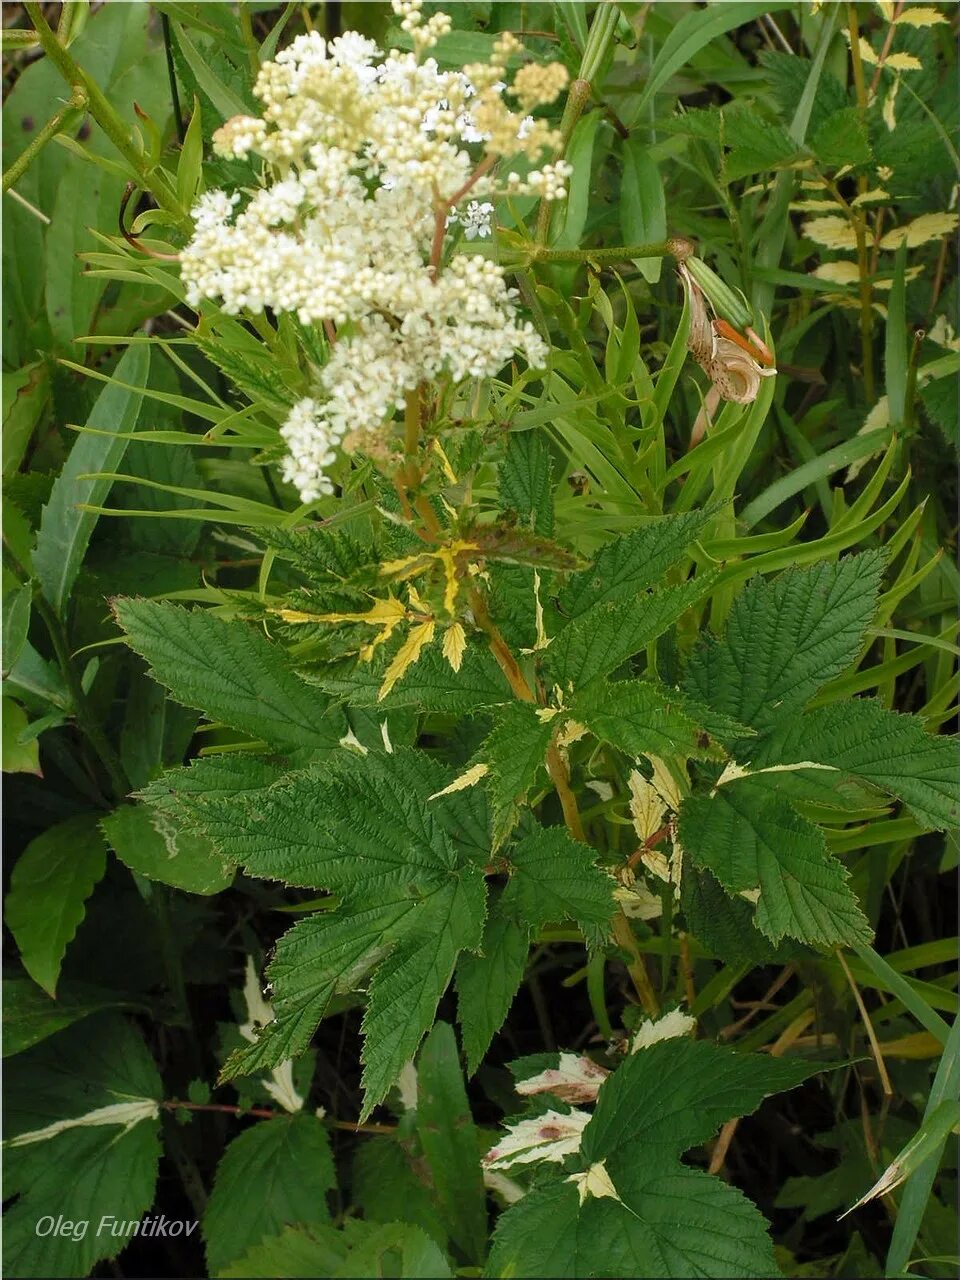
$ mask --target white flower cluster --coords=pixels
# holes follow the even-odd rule
[[[567,80],[563,67],[523,69],[516,92],[506,83],[506,63],[520,48],[512,35],[500,37],[490,62],[446,73],[422,54],[450,27],[445,14],[422,19],[419,0],[393,0],[417,52],[382,54],[373,42],[353,31],[328,42],[314,32],[299,37],[261,69],[254,92],[263,104],[262,117],[235,117],[215,134],[215,150],[234,159],[257,153],[265,162],[264,185],[246,199],[217,190],[203,194],[193,211],[195,232],[180,256],[188,303],[217,298],[226,312],[294,312],[303,324],[322,324],[335,340],[313,396],[297,403],[280,432],[290,451],[283,470],[307,502],[333,491],[327,472],[339,447],[367,442],[421,382],[444,375],[456,380],[494,375],[517,351],[533,366],[544,364],[547,349],[530,324],[518,321],[514,290],[507,289],[501,268],[483,257],[463,255],[442,263],[445,232],[457,227],[467,241],[491,234],[492,196],[501,191],[562,199],[570,169],[563,161],[496,179],[492,167],[501,156],[524,155],[534,163],[546,148],[557,148],[560,138],[543,122],[525,112],[556,99]]]

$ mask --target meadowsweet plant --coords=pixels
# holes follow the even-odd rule
[[[261,117],[234,116],[213,135],[220,156],[264,158],[263,185],[246,199],[218,190],[205,192],[193,211],[196,230],[181,259],[189,303],[213,297],[232,315],[242,310],[295,314],[303,325],[323,325],[330,345],[328,362],[316,374],[315,394],[297,401],[280,431],[289,451],[282,470],[306,502],[334,491],[329,472],[340,448],[388,460],[398,449],[387,424],[424,383],[493,376],[517,353],[531,366],[542,367],[548,351],[528,320],[522,322],[501,268],[489,258],[449,251],[457,231],[467,240],[490,235],[491,194],[538,195],[545,201],[562,200],[569,166],[562,160],[495,176],[495,163],[519,157],[534,163],[561,142],[556,129],[526,113],[554,102],[568,81],[564,65],[527,63],[506,83],[507,60],[521,52],[518,40],[506,33],[495,42],[490,61],[444,72],[427,53],[451,24],[441,12],[424,21],[419,4],[398,0],[395,9],[412,38],[415,52],[382,54],[374,42],[352,31],[327,43],[316,31],[300,37],[260,70],[254,90],[264,109]]]
[[[6,1274],[318,1275],[651,1277],[945,1274],[953,1169],[936,1163],[958,1121],[955,939],[941,877],[955,871],[958,785],[956,573],[941,548],[952,526],[944,481],[960,352],[952,316],[955,174],[918,186],[917,168],[950,159],[947,10],[901,3],[797,6],[433,5],[400,0],[348,8],[360,30],[340,30],[336,6],[106,5],[85,22],[29,3],[13,56],[6,128],[29,135],[4,178],[15,233],[50,261],[40,304],[16,275],[5,387],[5,768],[13,775],[17,848],[4,915],[9,929]],[[66,79],[72,95],[47,128],[34,119]]]

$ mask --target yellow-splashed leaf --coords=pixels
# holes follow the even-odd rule
[[[822,200],[813,199],[791,202],[790,207],[791,210],[796,212],[813,213],[824,212],[830,210],[838,210],[842,208],[839,202],[827,199]]]
[[[820,264],[812,273],[816,278],[840,285],[851,285],[859,282],[859,271],[856,263],[844,260]]]
[[[889,193],[882,188],[878,187],[863,193],[855,197],[851,202],[852,206],[857,207],[867,204],[891,199]]]
[[[662,827],[666,814],[666,806],[658,790],[635,769],[629,776],[628,781],[631,796],[629,806],[636,832],[641,841],[646,841]]]
[[[431,443],[430,448],[438,457],[445,475],[452,485],[457,483],[457,477],[451,466],[449,459],[438,438],[434,437]]]
[[[436,555],[443,566],[445,575],[444,608],[448,614],[453,612],[458,589],[458,582],[456,568],[455,551],[453,546],[438,547]],[[454,544],[454,546],[463,546],[463,544]]]
[[[466,647],[466,635],[463,626],[458,622],[454,622],[444,632],[442,648],[443,655],[455,673],[459,672]]]
[[[858,40],[858,45],[861,61],[866,64],[873,65],[877,63],[878,59],[877,55],[873,49],[864,37],[860,36]],[[850,33],[844,29],[843,34],[849,44],[851,41]]]
[[[428,567],[430,560],[430,553],[423,552],[416,555],[381,563],[379,571],[381,577],[392,577],[402,579],[415,576]]]
[[[933,7],[921,6],[905,10],[894,20],[896,25],[907,25],[915,27],[925,27],[948,22],[948,18]]]
[[[382,700],[413,664],[417,662],[423,650],[433,640],[436,624],[432,619],[411,629],[410,633],[388,667],[378,694],[378,701]]]
[[[896,126],[896,116],[895,105],[900,83],[900,77],[896,75],[884,100],[882,111],[882,117],[888,130],[892,132]]]
[[[958,215],[954,213],[933,213],[922,215],[905,225],[891,230],[880,240],[880,248],[886,250],[895,250],[903,243],[912,248],[940,238],[955,231],[958,224]]]
[[[918,70],[922,70],[923,66],[922,62],[912,54],[901,52],[889,54],[884,63],[884,67],[900,72]]]
[[[465,771],[446,787],[428,797],[429,801],[456,792],[466,789],[474,785],[489,773],[489,766],[484,763],[478,763]]]
[[[892,22],[895,10],[893,0],[877,0],[877,6],[886,22]]]
[[[405,607],[399,600],[389,597],[384,600],[377,600],[368,611],[316,614],[285,608],[281,608],[274,611],[283,621],[291,623],[327,623],[360,622],[375,625],[396,624],[405,617]]]
[[[562,750],[583,738],[587,734],[588,730],[586,726],[575,720],[569,719],[562,727],[556,738],[556,746]]]
[[[804,223],[802,228],[804,236],[814,242],[831,249],[851,249],[856,247],[856,239],[853,227],[845,218],[828,216],[809,220]]]

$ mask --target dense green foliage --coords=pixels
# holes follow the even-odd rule
[[[561,4],[466,0],[432,52],[443,69],[490,61],[500,32],[522,36],[527,64],[562,62],[574,87],[537,113],[558,128],[571,170],[565,201],[497,195],[492,234],[453,248],[497,259],[550,354],[546,370],[508,363],[494,379],[421,381],[399,421],[330,464],[334,493],[307,501],[283,477],[281,428],[346,334],[283,311],[188,307],[178,264],[201,192],[258,188],[270,164],[222,156],[212,136],[231,117],[256,111],[256,71],[303,30],[359,30],[385,48],[412,44],[387,4],[31,4],[4,35],[3,732],[8,868],[5,894],[7,1276],[851,1276],[954,1275],[959,1034],[954,893],[960,812],[956,540],[957,340],[955,12],[945,5],[764,3]],[[723,399],[721,374],[697,346],[704,294],[723,324],[708,330],[726,362],[750,360],[751,394]]]

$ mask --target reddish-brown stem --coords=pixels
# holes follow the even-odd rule
[[[669,823],[662,826],[656,831],[646,838],[643,843],[631,856],[626,863],[627,867],[632,868],[636,863],[642,859],[643,855],[665,839],[669,833],[670,829]]]
[[[890,49],[896,28],[895,24],[904,6],[904,0],[899,0],[895,5],[892,20],[889,22],[883,45],[878,58],[876,67],[869,90],[871,99],[876,92],[884,64]]]
[[[163,1101],[160,1105],[164,1110],[174,1110],[183,1109],[196,1112],[219,1113],[240,1116],[248,1116],[260,1119],[273,1119],[290,1113],[264,1108],[242,1108],[236,1105],[211,1103],[199,1104],[181,1100],[174,1099]],[[392,1125],[352,1123],[348,1121],[328,1120],[332,1127],[342,1130],[378,1134],[393,1134],[397,1127]]]

